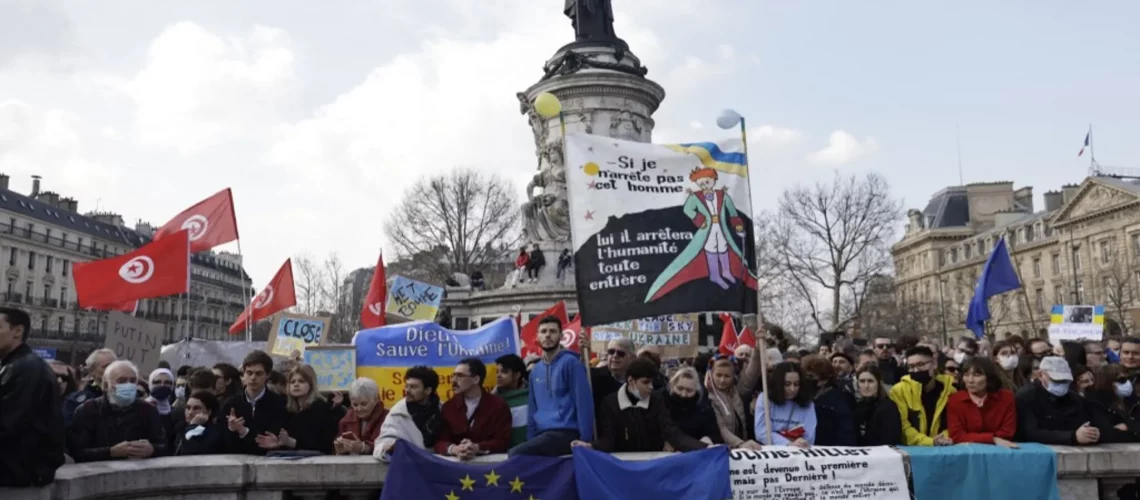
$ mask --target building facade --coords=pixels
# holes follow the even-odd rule
[[[1011,181],[948,187],[935,194],[924,210],[910,209],[904,238],[891,248],[896,272],[894,291],[900,309],[932,311],[936,319],[916,328],[914,334],[958,336],[969,334],[964,322],[979,274],[992,248],[1004,237],[1024,288],[990,299],[991,318],[986,331],[1001,337],[1006,333],[1043,334],[1053,304],[1097,304],[1106,306],[1106,333],[1127,333],[1134,322],[1132,315],[1140,279],[1140,181],[1106,177],[1088,177],[1080,184],[1044,193],[1045,209],[1034,211],[1032,187],[1014,189]]]
[[[89,351],[104,346],[103,313],[79,309],[72,274],[73,263],[111,257],[131,251],[151,241],[155,230],[150,224],[139,222],[133,230],[125,226],[121,216],[107,212],[79,213],[77,200],[41,190],[41,179],[34,177],[31,195],[25,195],[9,190],[9,176],[0,175],[0,304],[27,309],[32,317],[31,345],[55,349],[60,359],[70,361],[82,359]],[[191,292],[183,296],[140,301],[136,315],[166,325],[168,343],[190,336],[203,339],[227,339],[229,328],[253,295],[251,279],[245,274],[238,256],[229,253],[202,252],[191,257]]]

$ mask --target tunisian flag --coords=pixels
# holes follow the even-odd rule
[[[109,304],[98,304],[89,306],[85,309],[97,311],[117,311],[129,314],[133,314],[136,312],[139,302],[136,300],[132,301]]]
[[[747,345],[754,348],[756,347],[756,340],[754,335],[752,331],[749,327],[745,327],[743,331],[739,336],[738,345]]]
[[[361,322],[362,328],[374,328],[384,326],[386,322],[386,306],[387,294],[386,275],[384,267],[383,257],[381,251],[368,292],[364,300],[361,313]]]
[[[295,290],[290,258],[283,265],[268,284],[251,302],[229,329],[229,334],[238,334],[245,329],[247,321],[251,323],[258,321],[287,308],[296,305]]]
[[[72,268],[79,308],[111,307],[124,307],[123,303],[148,298],[160,297],[188,292],[190,273],[189,232],[182,230],[161,240],[154,241],[132,252],[116,257],[91,262],[76,262]]]
[[[733,355],[737,346],[739,341],[732,317],[728,314],[723,313],[719,316],[724,324],[718,350],[720,354],[727,356]]]
[[[226,188],[178,214],[157,231],[154,238],[161,239],[181,230],[186,230],[190,232],[191,253],[201,252],[238,239],[238,233],[231,190]]]
[[[522,328],[520,332],[521,353],[524,358],[530,354],[542,356],[543,352],[537,340],[537,333],[539,322],[543,317],[552,316],[560,320],[564,328],[569,325],[568,317],[564,301],[560,301],[553,306],[525,324]],[[563,336],[564,340],[566,336],[565,330]]]

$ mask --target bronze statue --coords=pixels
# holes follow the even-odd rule
[[[612,4],[612,0],[565,0],[564,13],[571,19],[576,35],[576,41],[580,42],[595,41],[612,41],[617,39],[613,24],[614,20]]]

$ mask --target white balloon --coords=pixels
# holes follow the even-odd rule
[[[742,116],[738,113],[730,109],[724,109],[716,121],[718,126],[723,129],[730,129],[736,127],[742,119]]]

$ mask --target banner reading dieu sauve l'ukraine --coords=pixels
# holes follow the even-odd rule
[[[451,375],[459,361],[466,358],[479,358],[487,367],[487,376],[483,385],[489,389],[495,386],[495,360],[504,354],[519,354],[519,334],[516,323],[510,318],[502,318],[476,330],[466,331],[449,330],[437,324],[425,321],[400,324],[359,331],[353,339],[357,355],[357,376],[371,378],[379,385],[382,402],[389,408],[403,397],[404,375],[408,368],[420,365],[433,367],[440,377],[439,394],[444,401],[452,396]]]

